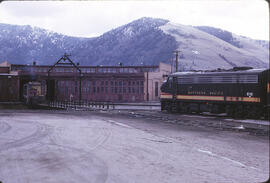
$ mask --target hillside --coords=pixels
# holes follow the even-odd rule
[[[0,62],[7,60],[11,63],[22,64],[31,64],[34,60],[39,64],[45,65],[55,63],[64,52],[71,53],[73,62],[80,62],[81,65],[117,65],[120,61],[125,65],[145,65],[158,64],[160,61],[168,63],[174,58],[173,51],[178,48],[181,51],[180,56],[180,70],[201,69],[230,68],[234,66],[251,66],[256,68],[268,66],[269,58],[269,42],[261,40],[255,40],[241,36],[216,28],[203,26],[195,27],[173,23],[163,19],[145,18],[141,18],[130,23],[109,31],[98,37],[90,38],[85,38],[71,37],[36,27],[0,24]]]

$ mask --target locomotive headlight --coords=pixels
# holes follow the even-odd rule
[[[250,97],[254,96],[253,95],[253,92],[247,92],[247,96]]]

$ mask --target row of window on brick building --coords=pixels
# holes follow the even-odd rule
[[[110,94],[116,93],[114,94],[123,93],[132,93],[143,94],[144,92],[144,82],[142,81],[89,81],[83,80],[81,84],[82,84],[82,94],[93,93],[112,93]],[[56,85],[58,91],[68,94],[74,92],[75,94],[79,92],[79,81],[58,81]]]
[[[84,73],[119,73],[117,72],[124,73],[139,73],[149,71],[156,71],[159,69],[154,67],[152,68],[132,68],[134,67],[126,68],[122,68],[98,67],[89,67],[87,68],[80,68],[83,74]],[[48,72],[49,67],[44,67],[26,66],[13,66],[12,69],[14,71],[19,70],[37,72]],[[56,67],[54,68],[53,68],[52,72],[77,72],[77,69],[75,68],[70,68]]]

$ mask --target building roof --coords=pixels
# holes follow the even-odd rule
[[[3,61],[5,62],[0,63],[0,67],[10,67],[11,64],[8,63],[8,61]]]

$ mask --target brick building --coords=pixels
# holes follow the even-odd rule
[[[171,73],[171,66],[167,64],[160,62],[157,70],[155,70],[147,72],[144,73],[145,83],[145,89],[146,87],[145,93],[144,100],[147,101],[147,93],[149,94],[148,96],[148,100],[151,101],[159,101],[160,93],[160,87],[163,82],[166,78],[164,75],[169,75],[167,74]],[[148,92],[147,90],[148,87]]]
[[[13,101],[18,101],[19,99],[19,80],[18,73],[16,72],[11,72],[11,65],[6,61],[2,63],[0,63],[0,101],[4,102]]]
[[[34,62],[33,65],[26,65],[10,64],[6,63],[6,66],[0,66],[0,73],[3,75],[9,75],[16,80],[7,80],[0,82],[0,88],[6,88],[7,82],[11,88],[11,84],[14,92],[10,94],[15,97],[7,96],[8,91],[6,90],[0,101],[12,99],[22,100],[23,85],[30,81],[38,81],[42,83],[42,93],[47,92],[48,97],[47,98],[51,100],[79,100],[81,95],[81,100],[96,101],[129,102],[138,102],[159,100],[160,90],[160,86],[165,77],[162,77],[170,72],[170,66],[164,63],[154,66],[77,66],[81,70],[81,74],[75,67],[62,65],[53,68],[50,73],[49,82],[48,79],[48,71],[53,66],[43,65],[36,65]],[[7,77],[6,77],[6,79],[12,79]]]

